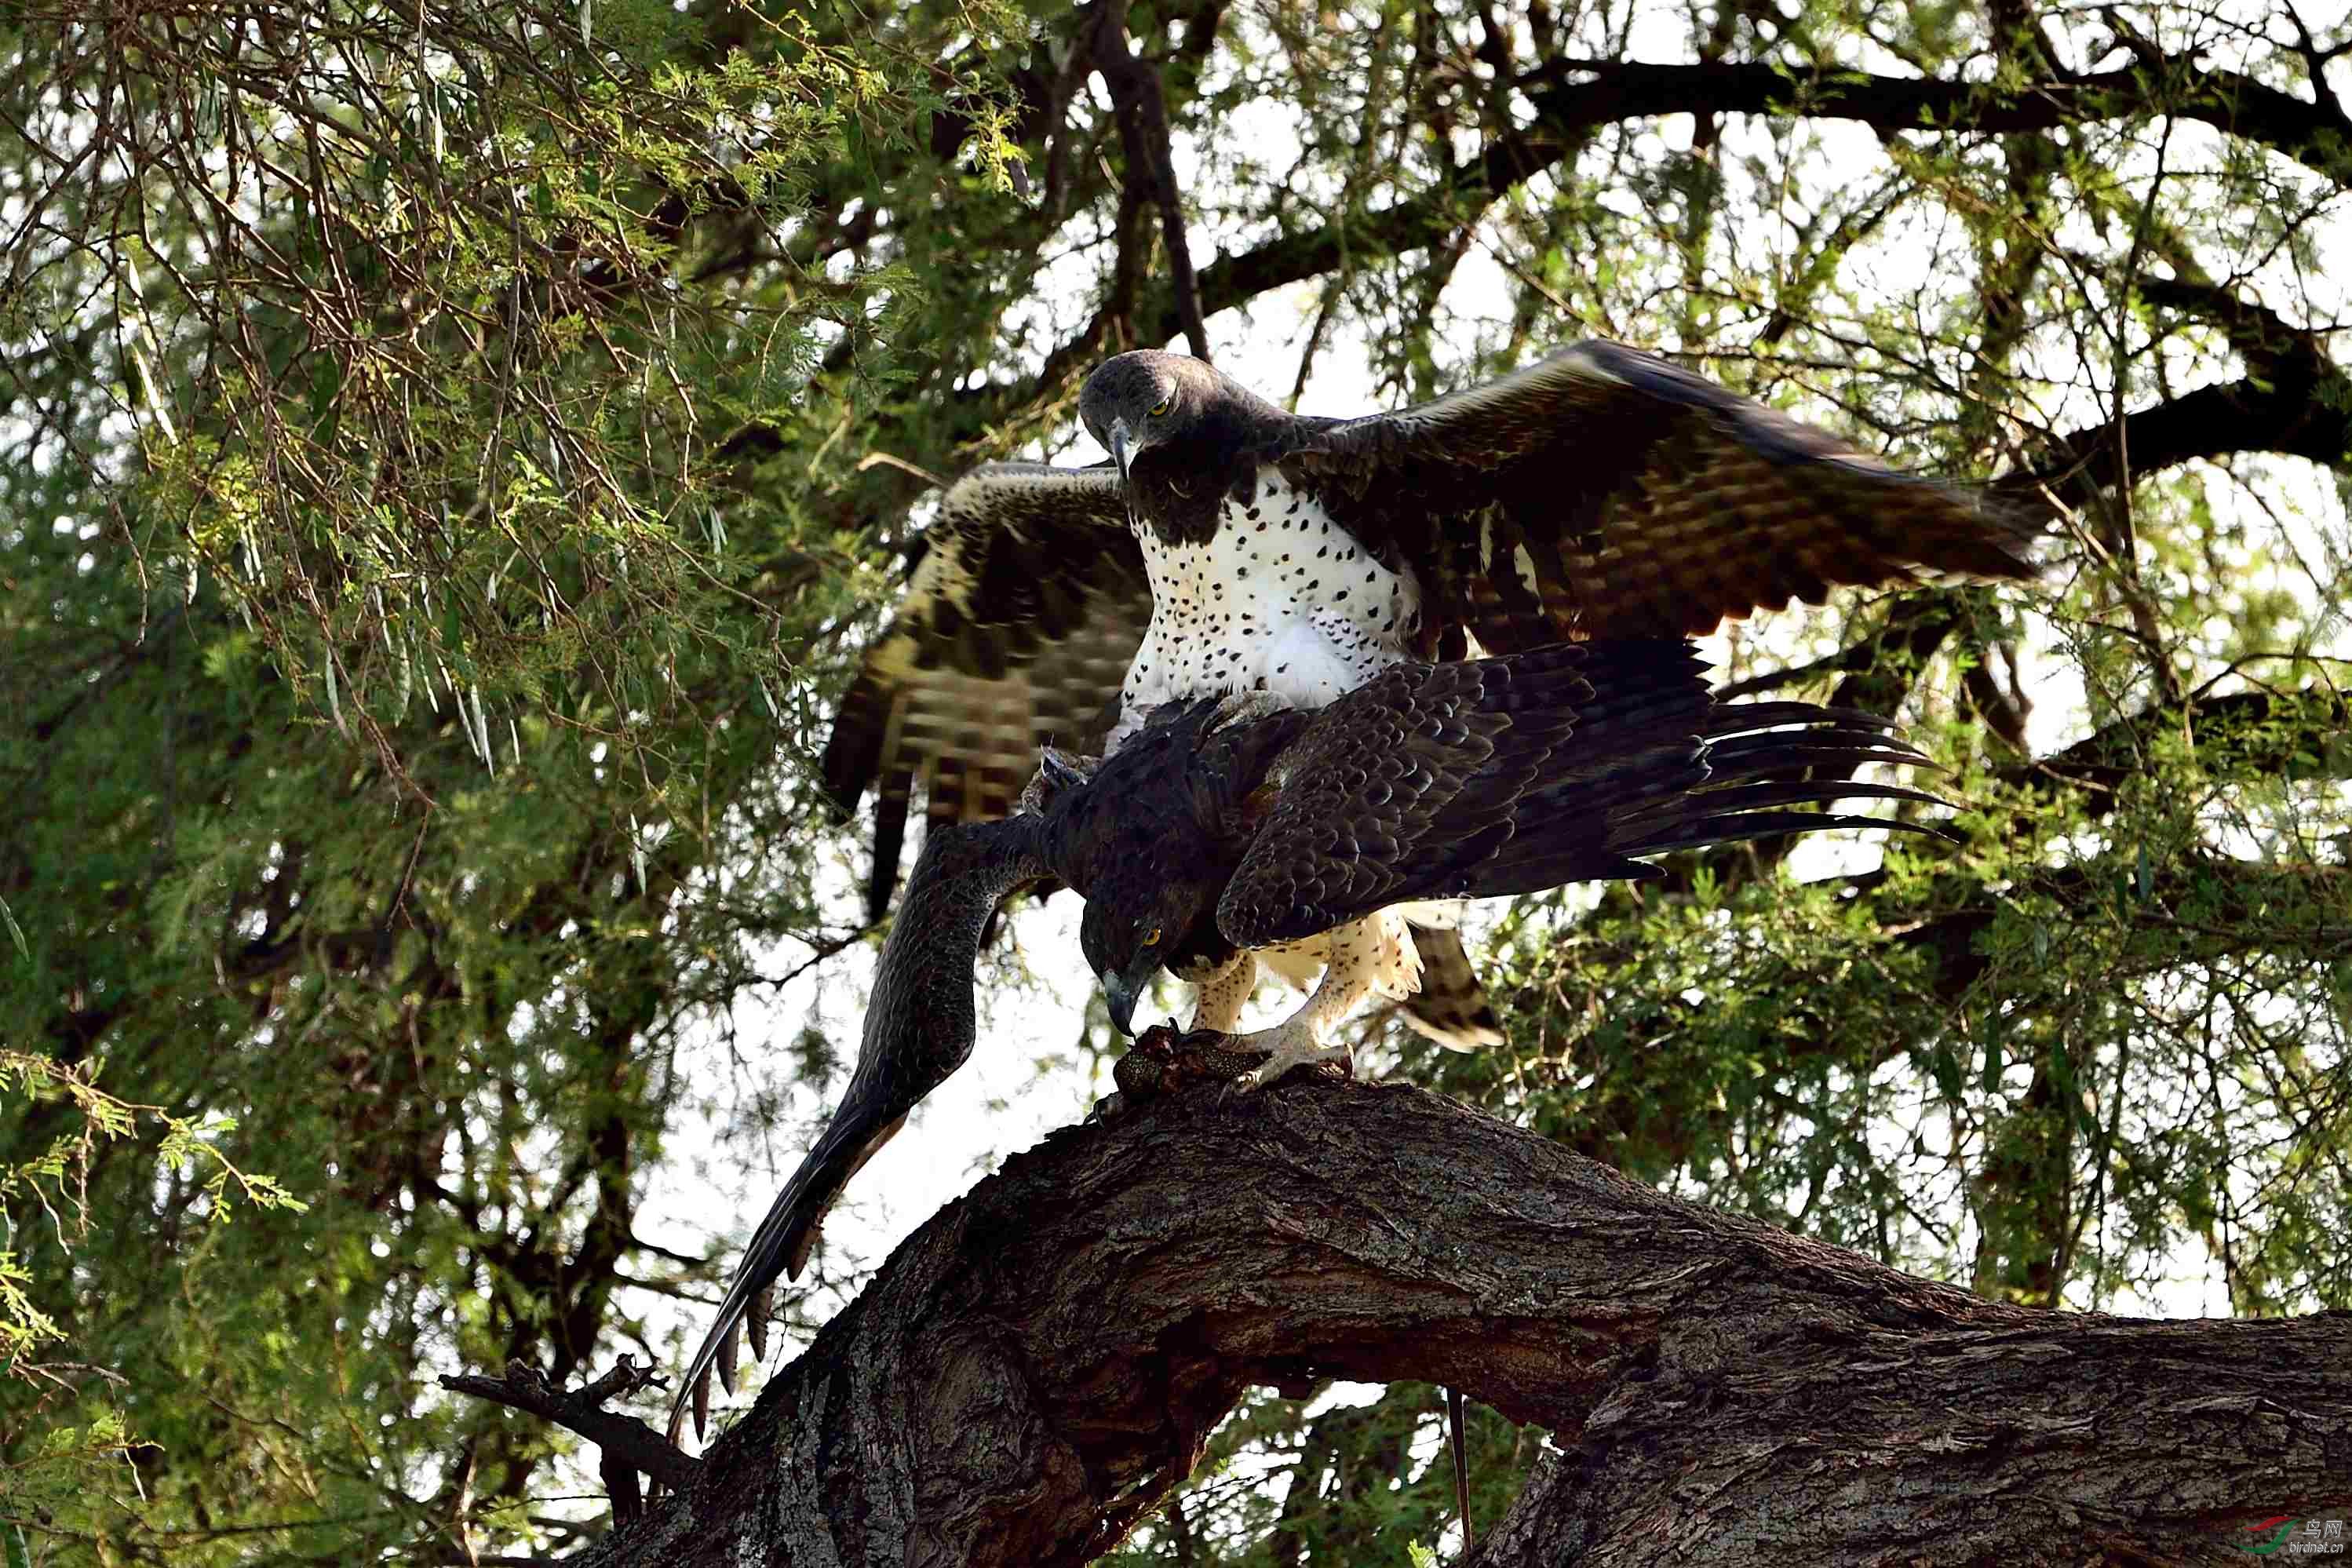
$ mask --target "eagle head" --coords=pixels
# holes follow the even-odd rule
[[[1122,1033],[1133,1035],[1132,1016],[1138,1000],[1155,975],[1173,958],[1188,951],[1195,922],[1210,916],[1213,889],[1195,885],[1180,877],[1138,866],[1135,876],[1104,879],[1091,889],[1081,919],[1080,940],[1083,952],[1104,988],[1111,1016]]]
[[[1265,775],[1267,747],[1274,749],[1303,721],[1287,710],[1277,720],[1213,730],[1230,708],[1226,699],[1213,697],[1162,705],[1088,777],[1084,787],[1064,790],[1048,808],[1064,850],[1063,879],[1087,898],[1079,932],[1082,951],[1106,991],[1114,1022],[1130,1035],[1134,1005],[1161,968],[1219,967],[1234,951],[1216,926],[1216,904],[1246,850],[1255,826],[1240,805]]]
[[[1202,409],[1223,390],[1223,379],[1203,361],[1162,351],[1133,351],[1108,360],[1092,373],[1080,391],[1079,415],[1087,430],[1112,456],[1125,481],[1136,458],[1196,424]]]
[[[1135,351],[1116,356],[1096,368],[1080,391],[1079,414],[1088,431],[1111,454],[1126,488],[1131,515],[1163,540],[1196,542],[1212,533],[1224,491],[1255,480],[1258,450],[1290,417],[1198,358],[1160,351]]]

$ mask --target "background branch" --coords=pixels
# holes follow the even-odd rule
[[[606,1375],[573,1391],[552,1385],[537,1369],[519,1361],[509,1363],[502,1378],[468,1374],[445,1375],[438,1379],[442,1387],[520,1410],[581,1436],[604,1450],[603,1474],[613,1493],[616,1518],[626,1519],[636,1513],[635,1475],[643,1472],[667,1487],[685,1486],[698,1471],[698,1462],[665,1440],[655,1428],[636,1418],[604,1410],[607,1401],[660,1383],[650,1372],[625,1354]]]

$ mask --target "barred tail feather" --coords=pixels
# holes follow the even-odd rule
[[[1404,1021],[1419,1034],[1447,1048],[1465,1051],[1505,1043],[1498,1018],[1456,931],[1412,923],[1409,929],[1422,963],[1420,990],[1402,1004]]]
[[[676,1443],[690,1406],[697,1434],[703,1435],[708,1424],[710,1378],[715,1372],[729,1394],[734,1391],[740,1334],[750,1321],[756,1355],[765,1353],[764,1300],[780,1277],[795,1277],[805,1265],[824,1215],[860,1167],[903,1126],[905,1111],[877,1123],[871,1114],[837,1116],[776,1199],[756,1232],[714,1320],[689,1364],[669,1417],[667,1436]]]

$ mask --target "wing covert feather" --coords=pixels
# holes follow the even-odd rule
[[[1218,928],[1238,946],[1257,947],[1307,935],[1414,894],[1437,866],[1475,865],[1509,837],[1512,809],[1577,722],[1577,700],[1592,690],[1581,677],[1587,655],[1581,645],[1564,645],[1515,658],[1397,666],[1322,710],[1275,771],[1279,794],[1218,904]]]
[[[1852,798],[1945,804],[1912,787],[1852,779],[1862,763],[1916,765],[1927,760],[1874,716],[1797,701],[1717,704],[1695,649],[1681,641],[1623,639],[1566,645],[1527,655],[1436,666],[1402,664],[1320,712],[1277,766],[1280,792],[1218,904],[1218,929],[1238,946],[1254,947],[1307,937],[1401,901],[1514,895],[1583,880],[1657,876],[1640,858],[1704,845],[1850,825],[1934,833],[1923,825],[1808,810]]]

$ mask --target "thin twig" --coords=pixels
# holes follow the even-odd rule
[[[520,1410],[573,1432],[597,1445],[603,1453],[603,1476],[613,1501],[616,1519],[633,1518],[643,1504],[635,1477],[641,1472],[667,1488],[682,1489],[700,1472],[699,1461],[670,1444],[645,1421],[602,1409],[606,1400],[662,1382],[648,1367],[641,1367],[632,1356],[623,1355],[604,1376],[572,1393],[554,1388],[538,1370],[520,1361],[509,1361],[503,1378],[466,1374],[444,1375],[438,1381],[445,1388]]]

